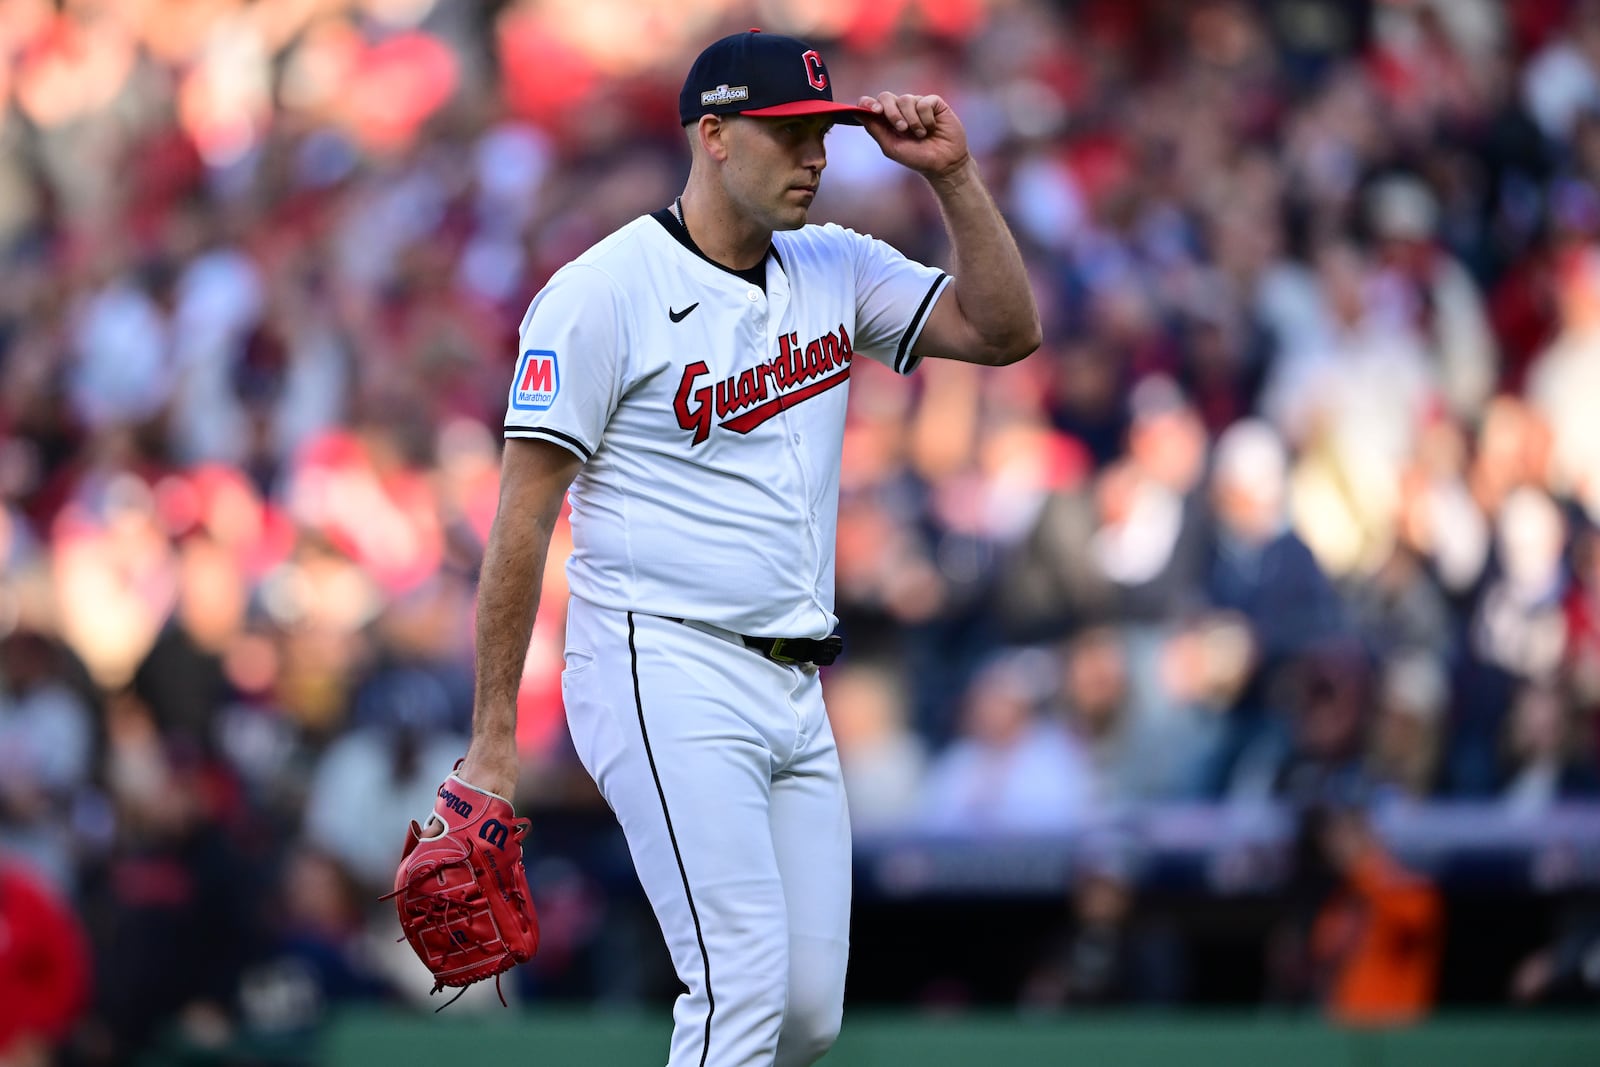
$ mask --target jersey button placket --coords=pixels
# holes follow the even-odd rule
[[[810,568],[812,606],[822,618],[827,616],[826,597],[820,586],[823,580],[825,553],[816,523],[815,508],[810,506],[813,496],[812,475],[804,448],[806,435],[802,432],[804,409],[784,409],[779,416],[788,434],[788,441],[799,485],[799,497],[795,501],[795,517],[805,524],[805,544],[809,551],[806,561]],[[775,357],[780,351],[780,339],[789,332],[803,333],[796,321],[800,311],[794,306],[788,280],[781,270],[771,270],[769,274],[769,290],[762,305],[768,313],[768,359]],[[780,438],[775,444],[783,444]]]
[[[816,580],[812,584],[812,597],[814,606],[823,614],[827,612],[819,585],[822,573],[821,562],[824,558],[824,548],[818,524],[818,510],[810,504],[814,499],[812,475],[804,448],[804,434],[799,430],[794,428],[791,420],[798,420],[801,416],[796,411],[785,410],[782,415],[786,423],[791,423],[790,440],[806,503],[805,507],[806,527],[811,549],[810,560]]]
[[[770,313],[767,332],[769,340],[769,358],[778,352],[779,339],[785,331],[784,317],[789,308],[789,294],[786,281],[779,278],[773,294],[763,305],[764,310]],[[812,497],[811,473],[808,469],[803,448],[803,434],[794,426],[797,416],[792,410],[783,410],[780,417],[788,428],[791,449],[800,483],[803,501],[810,501]],[[807,527],[812,573],[820,578],[823,551],[816,523],[816,509],[803,504],[807,509],[803,514],[809,516]],[[812,582],[812,603],[819,612],[826,613],[822,598],[816,588],[817,582]],[[764,294],[752,286],[746,293],[751,302],[761,300]]]

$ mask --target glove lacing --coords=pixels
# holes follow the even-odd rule
[[[467,951],[452,935],[451,927],[458,912],[463,925],[469,926],[475,907],[468,903],[451,898],[430,896],[427,910],[437,915],[437,925],[445,932],[447,945],[440,957],[440,963],[446,962],[453,953]],[[392,899],[412,889],[417,883],[438,875],[440,867],[416,875],[402,886],[380,897],[380,901]],[[435,1010],[435,1015],[453,1004],[462,997],[474,982],[463,984],[457,994]],[[485,911],[498,939],[503,945],[507,941],[500,930],[492,909],[485,907]],[[502,971],[495,974],[496,991],[503,1007],[509,1007],[501,986]],[[520,908],[526,902],[519,888],[512,886],[508,892]],[[430,997],[447,987],[444,981],[437,978],[430,992]],[[414,915],[418,910],[413,901],[408,900]],[[403,933],[396,943],[406,941]]]

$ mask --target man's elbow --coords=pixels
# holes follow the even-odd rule
[[[1019,362],[1037,350],[1042,345],[1043,337],[1039,319],[1035,316],[1025,326],[1012,330],[1008,334],[987,343],[984,363],[993,366],[1005,366]]]

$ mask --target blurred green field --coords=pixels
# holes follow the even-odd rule
[[[1097,1067],[1528,1067],[1592,1067],[1600,1062],[1600,1018],[1453,1018],[1414,1028],[1385,1031],[1340,1031],[1304,1018],[1173,1015],[1124,1015],[1042,1020],[1005,1016],[937,1018],[899,1014],[852,1013],[836,1048],[823,1062],[832,1067],[1050,1067],[1082,1064]],[[664,1062],[669,1023],[665,1017],[604,1014],[505,1014],[449,1019],[391,1015],[345,1016],[326,1033],[318,1062],[330,1067],[431,1065],[468,1056],[478,1061],[597,1067],[637,1067]]]

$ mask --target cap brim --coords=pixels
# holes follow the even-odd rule
[[[756,109],[739,111],[740,115],[755,117],[784,117],[825,114],[838,115],[838,121],[857,124],[863,123],[865,118],[876,114],[870,108],[823,100],[811,101],[797,101]]]

